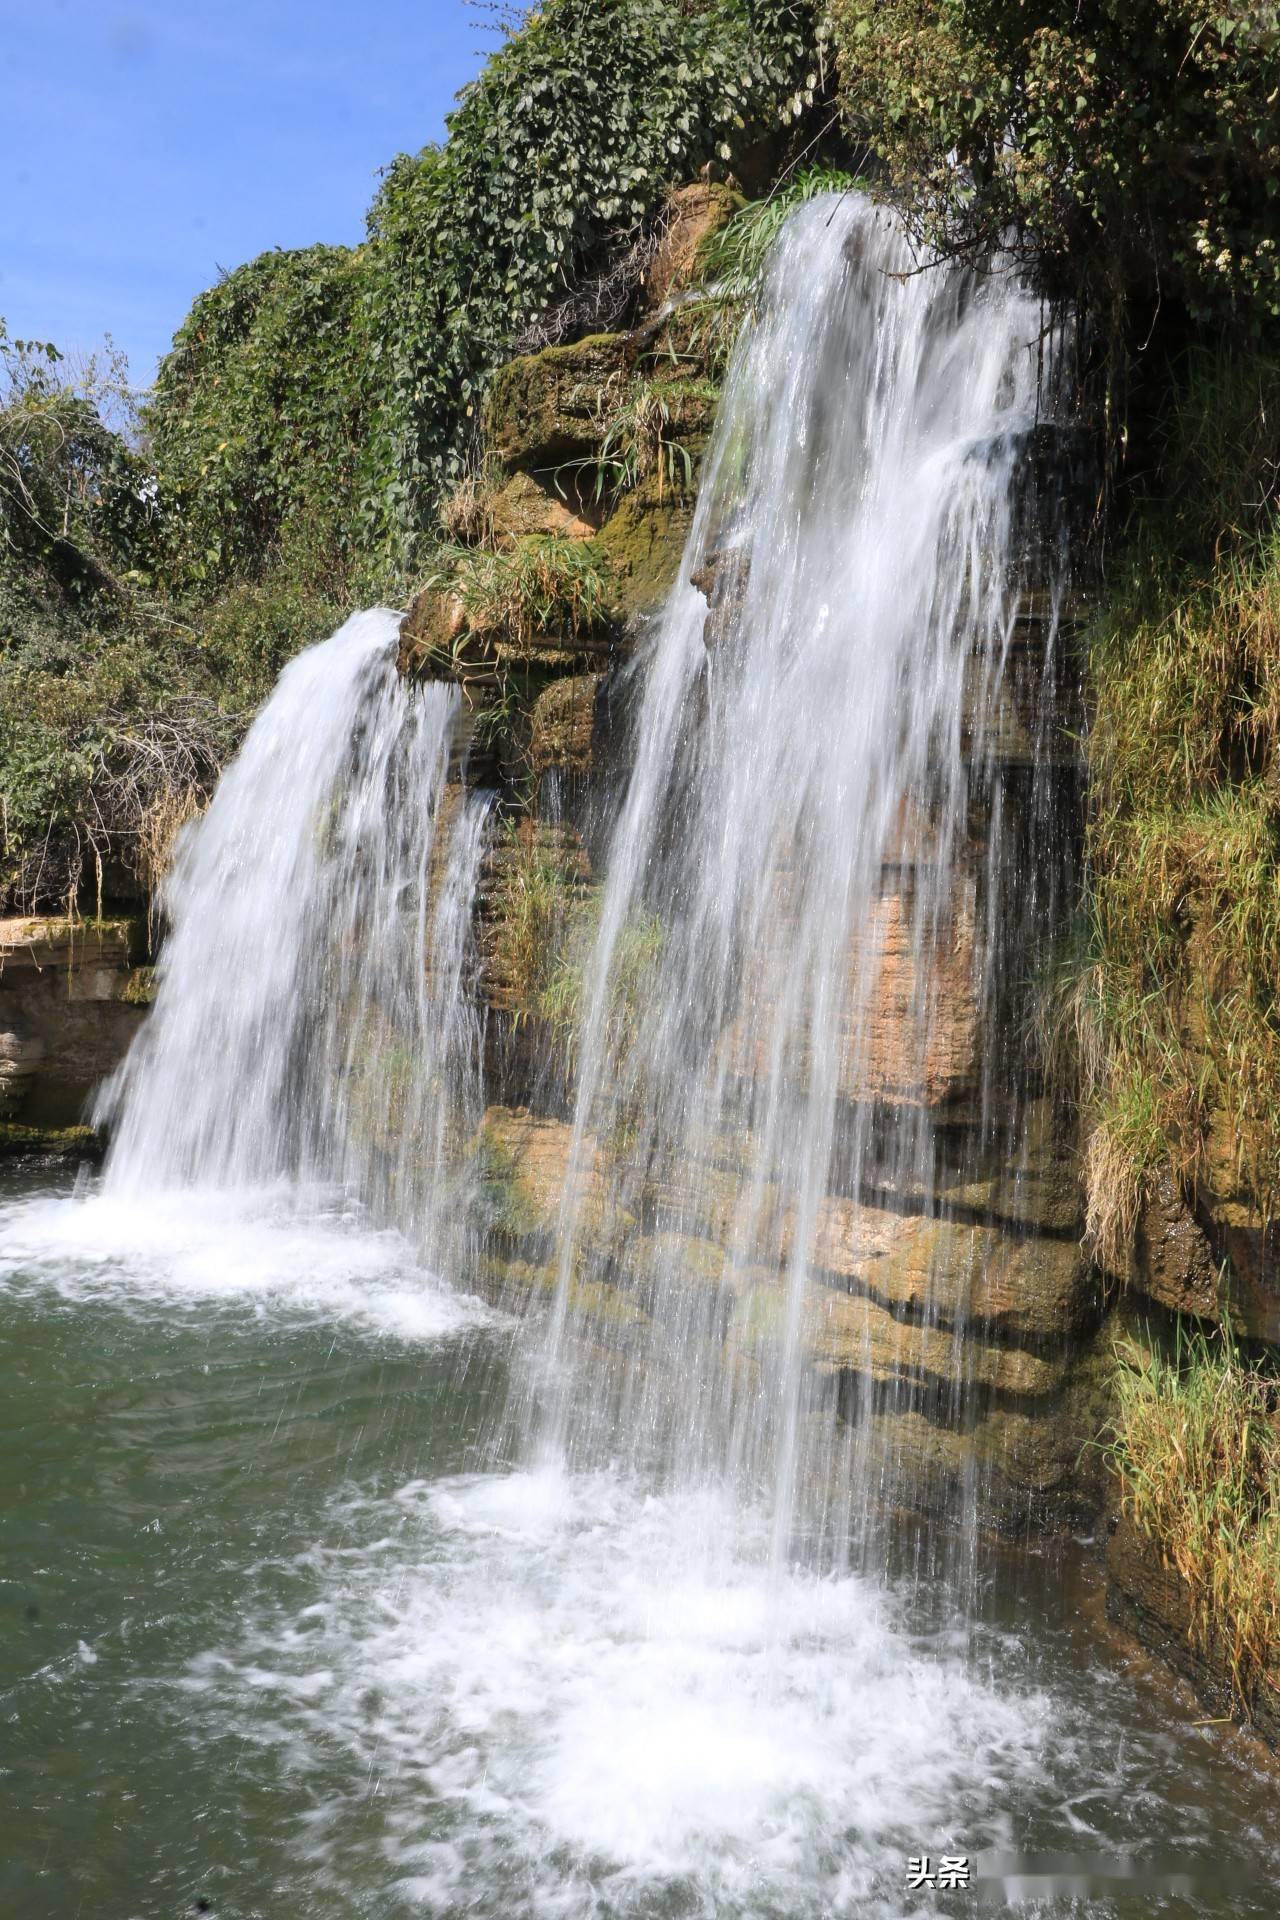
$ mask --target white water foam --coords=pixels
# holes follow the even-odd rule
[[[231,1193],[220,1189],[160,1190],[142,1197],[105,1188],[67,1198],[35,1197],[0,1206],[0,1292],[36,1288],[52,1292],[68,1306],[110,1302],[136,1314],[205,1316],[213,1308],[245,1315],[340,1325],[408,1341],[439,1340],[469,1328],[498,1324],[501,1317],[474,1297],[455,1291],[421,1265],[408,1241],[398,1231],[377,1229],[333,1192],[277,1187]]]
[[[770,1574],[767,1515],[746,1513],[724,1488],[656,1496],[609,1471],[578,1477],[550,1471],[410,1483],[389,1499],[349,1500],[334,1511],[328,1537],[292,1562],[261,1570],[242,1638],[198,1658],[185,1678],[183,1714],[236,1733],[305,1786],[310,1804],[298,1843],[331,1892],[376,1881],[412,1909],[455,1914],[477,1898],[486,1913],[903,1914],[902,1869],[909,1851],[1008,1842],[1000,1810],[1040,1773],[1052,1719],[1049,1698],[1035,1689],[993,1685],[947,1640],[908,1632],[892,1593],[856,1577],[824,1577],[797,1567]]]

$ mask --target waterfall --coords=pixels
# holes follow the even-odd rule
[[[207,814],[185,834],[163,900],[171,930],[162,950],[152,1017],[94,1112],[112,1133],[104,1187],[114,1195],[193,1187],[245,1194],[285,1186],[295,1194],[337,1193],[401,1227],[441,1259],[444,1229],[456,1216],[446,1193],[460,1138],[478,1112],[480,1033],[474,1003],[460,990],[487,810],[475,797],[450,805],[446,783],[458,693],[440,684],[410,693],[395,668],[398,615],[376,610],[353,616],[334,636],[291,661],[218,788]]]
[[[869,1194],[928,1219],[943,1131],[962,1122],[970,1153],[1002,1125],[997,1057],[982,1057],[982,1017],[1007,990],[1004,927],[1043,919],[1053,866],[1046,846],[1009,833],[993,756],[1000,692],[1026,610],[1026,551],[1034,515],[1028,454],[1047,383],[1042,308],[1002,261],[987,275],[918,259],[894,217],[855,193],[813,201],[789,220],[730,369],[681,572],[647,656],[630,782],[613,837],[579,1051],[571,1178],[562,1209],[550,1362],[525,1389],[519,1416],[552,1453],[582,1467],[617,1453],[678,1482],[726,1474],[769,1497],[776,1554],[798,1529],[832,1532],[834,1499],[856,1530],[891,1466],[854,1421],[837,1448],[836,1402],[852,1372],[873,1402],[902,1392],[878,1352],[876,1328],[905,1310],[886,1299],[862,1316],[857,1367],[829,1359],[850,1295],[823,1283],[824,1246],[861,1231],[858,1201]],[[610,1368],[593,1351],[588,1381],[569,1362],[585,1282],[622,1278],[637,1312],[609,1329]],[[955,1277],[932,1272],[909,1311],[962,1357],[963,1305],[945,1296]]]

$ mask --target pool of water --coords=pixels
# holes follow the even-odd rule
[[[413,1915],[546,1916],[915,1915],[1011,1905],[1025,1912],[1272,1914],[1277,1910],[1276,1777],[1248,1740],[1202,1721],[1191,1696],[1126,1657],[1099,1630],[1086,1560],[1071,1550],[985,1556],[979,1617],[963,1635],[920,1587],[793,1566],[770,1575],[767,1520],[724,1487],[659,1488],[603,1459],[589,1475],[494,1456],[486,1445],[526,1331],[467,1293],[419,1270],[404,1243],[343,1214],[270,1193],[236,1204],[200,1195],[121,1204],[93,1187],[10,1174],[0,1196],[0,1914],[123,1920],[204,1912],[230,1920]],[[967,1859],[968,1888],[911,1887],[910,1860]]]

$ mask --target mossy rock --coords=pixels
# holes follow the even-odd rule
[[[596,770],[601,746],[601,692],[606,678],[601,672],[559,679],[539,695],[532,706],[528,759],[535,777],[553,770],[583,779]]]
[[[624,497],[595,542],[608,567],[615,607],[619,618],[625,621],[651,614],[663,605],[676,581],[692,521],[694,498],[662,489],[652,477],[634,491]]]
[[[620,389],[630,363],[630,342],[625,334],[602,334],[514,359],[495,373],[484,403],[483,422],[488,449],[508,471],[547,471],[591,456],[600,445],[607,427],[609,394]]]
[[[90,1126],[45,1127],[0,1121],[0,1159],[26,1158],[72,1160],[96,1160],[101,1158],[104,1150],[103,1138]]]
[[[743,196],[727,184],[711,181],[695,181],[674,190],[669,197],[661,241],[645,275],[643,287],[646,304],[656,311],[674,295],[697,282],[699,256],[706,243],[724,228],[745,203]]]

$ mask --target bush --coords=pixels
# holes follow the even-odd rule
[[[835,0],[842,100],[851,128],[880,156],[927,237],[949,250],[985,255],[1010,231],[1070,290],[1086,289],[1097,303],[1110,305],[1138,288],[1145,299],[1174,296],[1202,316],[1235,308],[1260,328],[1280,311],[1276,189],[1280,163],[1280,25],[1274,5],[1225,0],[1083,0],[1069,8],[1034,0]]]
[[[275,566],[304,579],[322,571],[339,590],[352,561],[359,474],[367,429],[368,350],[363,325],[368,251],[315,246],[292,252],[272,251],[229,274],[198,299],[161,365],[146,421],[169,515],[169,572],[184,589],[239,579],[258,580]]]

